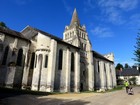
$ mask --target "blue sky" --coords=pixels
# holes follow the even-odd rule
[[[42,30],[57,36],[61,38],[63,37],[63,33],[65,26],[70,24],[71,18],[75,7],[77,10],[80,21],[80,23],[86,25],[86,27],[93,49],[94,50],[102,54],[106,54],[112,52],[114,53],[115,59],[115,64],[119,63],[123,64],[128,63],[129,65],[133,65],[135,63],[132,58],[134,58],[134,46],[136,42],[136,38],[138,31],[139,28],[140,30],[140,1],[138,0],[1,0],[0,5],[1,14],[0,17],[0,21],[2,21],[6,23],[8,27],[14,30],[19,31],[20,31],[28,25]]]

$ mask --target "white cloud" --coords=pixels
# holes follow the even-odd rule
[[[132,27],[139,28],[140,28],[140,14],[135,14],[130,17],[128,25]]]
[[[100,0],[98,3],[99,6],[101,10],[103,16],[105,16],[106,20],[107,21],[111,22],[115,24],[121,24],[125,23],[126,20],[122,18],[124,17],[122,13],[122,12],[127,11],[129,11],[135,9],[138,5],[138,0]]]
[[[109,29],[111,28],[101,27],[96,27],[95,29],[91,30],[91,33],[96,36],[102,38],[109,37],[113,37],[113,32]]]
[[[123,24],[125,21],[122,16],[121,13],[122,12],[116,9],[117,8],[110,7],[109,9],[105,9],[102,13],[103,13],[103,16],[104,14],[106,18],[103,20],[107,19],[105,20],[111,22],[114,24]]]
[[[126,11],[131,10],[137,7],[138,5],[138,0],[101,0],[98,2],[99,6],[103,7],[107,7],[108,8],[112,7],[124,10],[128,10]]]
[[[131,10],[137,7],[138,5],[138,0],[123,0],[123,2],[120,2],[119,5],[120,8],[126,10],[126,11]]]

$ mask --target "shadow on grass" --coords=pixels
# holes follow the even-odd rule
[[[35,98],[36,97],[28,98],[24,98],[24,100],[21,96],[20,98],[18,97],[19,98],[13,97],[15,98],[7,99],[3,99],[0,101],[0,105],[86,105],[91,103],[89,101],[77,100],[63,99],[50,98],[38,99],[37,97]]]
[[[11,97],[19,95],[27,94],[34,95],[46,95],[44,96],[49,95],[53,93],[45,92],[34,91],[28,90],[23,90],[19,89],[7,88],[0,87],[0,99],[7,98],[7,97]]]
[[[81,100],[77,100],[65,99],[51,98],[46,95],[56,94],[60,94],[58,93],[54,93],[40,92],[36,91],[24,90],[14,89],[4,88],[0,88],[0,105],[85,105],[90,103],[91,102]]]

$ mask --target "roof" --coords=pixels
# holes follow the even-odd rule
[[[118,71],[117,70],[116,75],[121,76],[139,76],[140,73],[138,72],[140,71],[135,68],[128,68],[126,69],[121,70],[123,71]]]
[[[106,61],[108,61],[113,63],[115,62],[111,61],[102,55],[95,51],[91,51],[93,52],[93,57],[102,59]]]
[[[70,26],[72,26],[76,23],[75,22],[80,26],[80,22],[78,16],[76,9],[75,7],[71,21]]]
[[[11,29],[0,26],[0,32],[5,34],[11,36],[23,39],[29,41],[30,41],[30,40],[26,38],[19,32],[12,30]]]
[[[42,33],[44,35],[51,37],[53,39],[57,40],[59,42],[67,45],[75,48],[80,49],[80,48],[72,45],[64,41],[63,40],[63,39],[57,37],[44,31],[40,30],[36,28],[30,27],[32,26],[28,26],[23,30],[24,32],[27,28],[28,31],[31,30],[37,31],[33,33],[36,34],[38,32]],[[26,34],[25,32],[24,34]]]

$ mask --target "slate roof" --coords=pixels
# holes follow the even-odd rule
[[[124,69],[121,71],[117,71],[116,74],[118,76],[139,76],[140,73],[138,72],[140,71],[135,68],[127,68],[129,69]]]
[[[93,50],[92,53],[93,51],[93,57],[102,59],[106,61],[108,61],[113,63],[115,62],[108,60],[110,59],[105,58],[104,56]]]
[[[19,32],[12,30],[11,29],[0,26],[0,32],[5,34],[11,36],[23,39],[29,41],[30,41],[30,40],[26,38]]]

